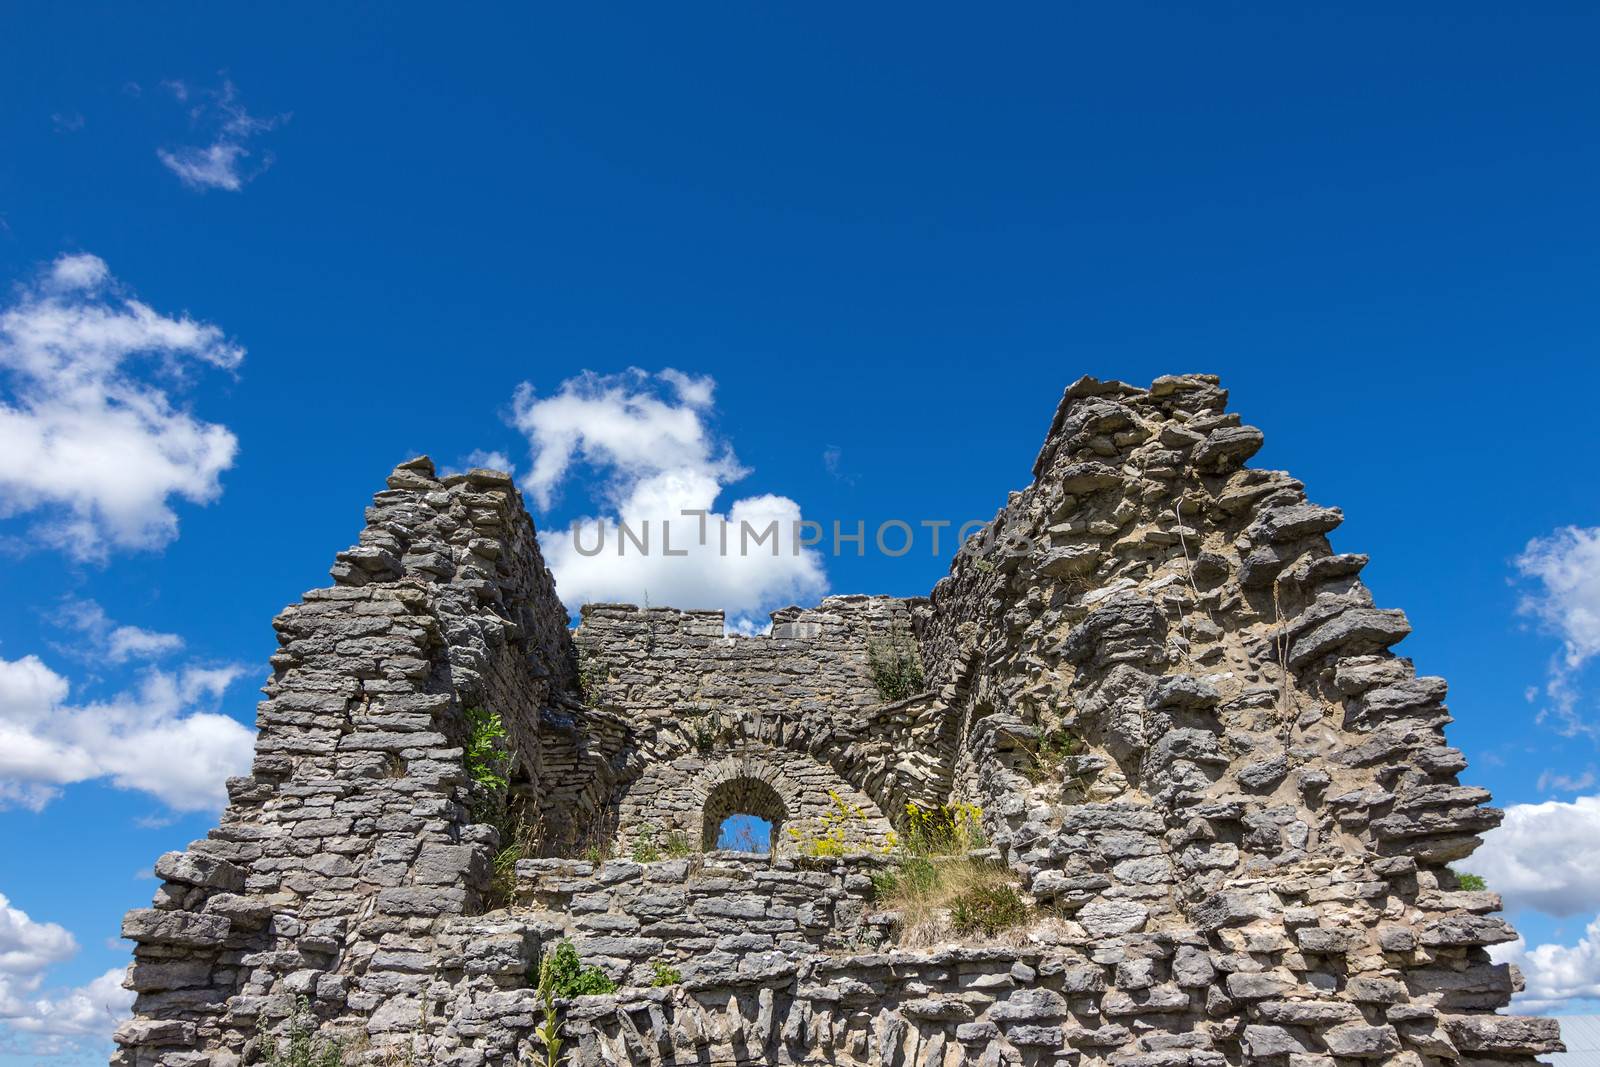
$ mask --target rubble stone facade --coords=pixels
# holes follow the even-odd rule
[[[1066,389],[1027,487],[962,549],[929,598],[839,597],[774,613],[770,635],[728,637],[721,614],[592,604],[571,631],[517,490],[496,471],[439,478],[426,458],[397,467],[323,588],[282,613],[251,774],[233,781],[219,828],[155,866],[162,882],[152,906],[127,915],[136,1015],[118,1031],[116,1065],[222,1067],[263,1061],[273,1036],[306,1019],[343,1040],[347,1062],[494,1066],[545,1061],[532,971],[548,946],[566,939],[624,987],[560,1006],[571,1064],[996,1064],[1514,1067],[1560,1047],[1555,1021],[1500,1014],[1521,978],[1485,950],[1514,937],[1492,892],[1462,890],[1451,870],[1500,819],[1444,737],[1446,685],[1390,651],[1410,630],[1403,612],[1376,606],[1359,576],[1367,558],[1329,547],[1342,513],[1313,503],[1290,475],[1247,467],[1263,436],[1232,413],[1214,376],[1163,377],[1147,389],[1084,378]],[[907,802],[978,804],[989,844],[1047,919],[1017,935],[902,949],[871,888]],[[588,861],[584,851],[626,856],[643,836],[709,850],[723,815],[758,814],[776,825],[772,855],[701,851],[688,858]],[[493,797],[471,781],[464,752],[474,709],[497,711],[508,730],[510,788]],[[925,691],[886,703],[870,677],[874,649],[889,641],[917,649]],[[857,810],[847,856],[808,859],[786,846],[787,829],[821,825],[839,801]],[[516,862],[508,900],[493,875],[502,842],[485,809],[514,810],[545,853]],[[647,987],[657,962],[681,971],[679,984]],[[1078,742],[1065,752],[1040,742],[1064,731]]]

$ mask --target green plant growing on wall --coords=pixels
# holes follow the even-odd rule
[[[650,965],[651,972],[650,985],[654,987],[664,987],[680,984],[683,979],[681,971],[662,960],[658,959],[652,961]]]
[[[899,842],[904,852],[913,856],[963,856],[973,849],[983,847],[984,839],[981,823],[982,809],[975,804],[961,802],[924,808],[913,801],[906,804]]]
[[[497,824],[502,844],[493,857],[490,888],[492,906],[507,907],[515,902],[516,866],[521,859],[535,855],[540,834],[537,816],[532,823],[519,813],[513,816],[509,809]]]
[[[502,793],[508,786],[507,775],[509,756],[505,743],[508,734],[498,712],[481,708],[467,708],[466,713],[469,730],[465,753],[467,771],[472,780],[492,793]]]
[[[955,897],[950,906],[951,925],[960,935],[978,932],[991,936],[1003,930],[1027,923],[1029,916],[1028,908],[1013,884],[989,884],[973,886]]]
[[[640,827],[635,835],[635,839],[631,852],[631,858],[638,863],[649,863],[661,860],[662,852],[656,841],[656,828],[652,825],[647,824]]]
[[[344,1054],[343,1043],[335,1038],[322,1038],[317,1035],[315,1020],[306,997],[296,998],[295,1012],[288,1019],[284,1041],[266,1031],[264,1021],[259,1026],[260,1045],[266,1050],[266,1067],[341,1067]]]
[[[715,710],[709,714],[693,720],[691,727],[691,741],[695,749],[702,755],[708,755],[714,751],[720,730],[720,716]]]
[[[697,851],[686,834],[681,831],[674,831],[666,836],[662,847],[667,856],[673,858],[682,858],[692,855]]]
[[[586,707],[594,708],[599,705],[603,688],[609,679],[610,671],[606,663],[592,652],[579,648],[577,653],[578,659],[578,680],[581,698]]]
[[[1487,887],[1485,879],[1481,875],[1457,871],[1453,868],[1449,868],[1451,872],[1455,876],[1458,888],[1464,891],[1484,891]]]
[[[563,1043],[560,1034],[560,1025],[555,1005],[556,993],[556,983],[553,955],[547,954],[541,960],[538,970],[537,990],[542,1010],[542,1020],[535,1032],[545,1046],[546,1067],[557,1067]]]
[[[1084,742],[1064,726],[1056,725],[1043,730],[1036,742],[1028,746],[1030,765],[1025,773],[1030,780],[1036,783],[1063,776],[1063,763],[1068,757],[1080,754],[1084,748]]]
[[[907,698],[923,691],[925,681],[919,653],[913,642],[904,637],[896,637],[868,642],[868,675],[883,702],[890,703]]]
[[[976,804],[962,803],[924,807],[910,801],[901,817],[895,866],[873,876],[874,894],[880,905],[899,914],[896,937],[903,945],[933,943],[954,933],[990,932],[1026,921],[1029,916],[1008,870],[1002,865],[973,854],[983,846],[982,811]]]
[[[579,996],[608,994],[616,991],[617,985],[596,966],[582,964],[575,948],[570,941],[563,941],[541,959],[538,977],[539,989],[544,990],[547,981],[554,997],[565,999]]]

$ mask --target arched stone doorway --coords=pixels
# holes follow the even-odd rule
[[[750,814],[773,823],[770,849],[774,854],[795,852],[797,845],[789,828],[802,835],[818,833],[841,803],[855,812],[847,828],[849,847],[869,851],[884,848],[892,828],[874,802],[825,765],[806,754],[752,742],[720,758],[685,757],[649,765],[623,789],[618,799],[618,847],[625,854],[646,828],[659,841],[678,834],[699,847],[712,848],[722,820],[734,813]]]
[[[703,818],[702,847],[708,850],[717,847],[724,823],[731,817],[740,815],[751,816],[766,823],[768,848],[760,851],[770,851],[777,841],[788,812],[777,791],[761,778],[740,776],[724,781],[712,789],[705,802]]]

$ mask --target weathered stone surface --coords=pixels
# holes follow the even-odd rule
[[[1514,937],[1493,894],[1461,892],[1445,866],[1467,855],[1499,817],[1444,737],[1446,686],[1388,650],[1410,631],[1402,613],[1377,606],[1359,576],[1367,558],[1327,545],[1343,513],[1314,503],[1290,475],[1244,467],[1264,438],[1233,415],[1214,375],[1165,376],[1147,389],[1084,377],[1065,390],[1028,486],[964,542],[929,598],[838,596],[773,612],[770,634],[731,637],[722,612],[591,603],[572,630],[512,478],[484,469],[441,478],[424,456],[399,465],[373,500],[356,544],[335,556],[333,582],[280,613],[251,774],[228,782],[229,805],[213,834],[157,861],[156,907],[129,913],[135,1017],[118,1029],[118,1067],[238,1066],[301,1025],[358,1035],[370,1062],[495,1067],[544,1060],[537,964],[562,940],[621,987],[557,1007],[569,1061],[587,1067],[653,1062],[988,1064],[1091,1062],[1116,1067],[1472,1062],[1524,1067],[1558,1042],[1552,1022],[1500,1016],[1516,982],[1482,950]],[[983,934],[984,902],[928,913],[890,891],[953,859],[904,866],[890,834],[913,829],[909,814],[957,804],[982,847],[968,857],[1031,909],[1025,928]],[[722,820],[737,813],[772,821],[771,854],[718,851]],[[506,733],[492,769],[468,752],[483,711],[497,714]],[[674,547],[702,534],[692,516],[669,532]]]

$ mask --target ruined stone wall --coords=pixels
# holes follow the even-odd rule
[[[516,900],[545,937],[570,939],[582,958],[605,969],[623,984],[650,985],[654,961],[674,967],[691,983],[766,976],[819,952],[844,950],[870,939],[864,919],[872,896],[872,874],[885,868],[887,860],[871,854],[835,860],[772,861],[766,856],[723,851],[646,863],[617,860],[600,864],[568,859],[523,860],[517,866]]]
[[[836,596],[809,610],[788,608],[773,613],[771,635],[744,637],[727,635],[723,612],[640,609],[631,605],[587,605],[574,638],[584,659],[590,702],[625,719],[631,731],[633,778],[622,794],[619,830],[626,840],[632,819],[657,797],[673,825],[700,837],[700,829],[678,818],[704,789],[719,784],[705,767],[754,745],[770,761],[791,752],[804,757],[793,776],[767,776],[802,788],[807,816],[820,815],[831,787],[863,804],[874,820],[901,810],[908,798],[939,803],[948,792],[954,737],[942,712],[931,714],[926,700],[905,701],[887,708],[869,674],[869,659],[874,648],[911,647],[910,612],[919,602],[886,597]],[[833,783],[815,772],[820,766],[832,770]]]
[[[1194,1047],[1252,1061],[1292,1055],[1297,1063],[1526,1060],[1554,1040],[1554,1023],[1483,1015],[1505,1004],[1518,981],[1507,966],[1491,964],[1483,946],[1513,938],[1493,893],[1461,891],[1446,864],[1467,856],[1499,818],[1484,790],[1459,784],[1464,758],[1443,739],[1445,684],[1387,650],[1410,631],[1402,612],[1377,608],[1358,575],[1367,557],[1333,552],[1327,539],[1342,513],[1307,502],[1302,485],[1285,473],[1245,469],[1263,435],[1225,410],[1226,394],[1209,375],[1159,379],[1149,390],[1085,378],[1067,390],[1036,465],[1034,485],[1010,498],[987,539],[973,539],[917,619],[929,675],[960,723],[955,794],[982,804],[992,839],[1033,893],[1105,947],[1156,934],[1186,946],[1187,960],[1216,977],[1203,992],[1180,983],[1178,957],[1154,957],[1131,984],[1119,970],[1109,991],[1143,1006],[1144,1023],[1196,1035]]]
[[[518,779],[538,782],[541,711],[573,688],[573,659],[565,619],[518,495],[505,475],[484,471],[438,480],[424,458],[398,467],[374,502],[357,545],[337,556],[334,587],[312,591],[274,620],[280,645],[258,714],[256,757],[250,776],[229,781],[230,802],[216,831],[155,865],[162,883],[152,907],[128,913],[122,932],[137,943],[129,982],[138,992],[134,1018],[118,1030],[119,1064],[229,1064],[256,1056],[256,1031],[281,1024],[303,1000],[317,1019],[343,1022],[374,1033],[411,1028],[423,1007],[440,918],[478,910],[484,902],[495,831],[472,823],[473,791],[463,765],[466,708],[500,710],[515,742]]]
[[[638,983],[654,959],[683,962],[682,985],[576,999],[559,1007],[571,1064],[780,1063],[1340,1067],[1525,1067],[1558,1044],[1554,1021],[1498,1016],[1520,979],[1484,949],[1513,937],[1493,893],[1461,891],[1450,870],[1499,819],[1443,737],[1445,685],[1389,651],[1410,629],[1400,611],[1378,608],[1358,576],[1366,557],[1335,553],[1327,538],[1341,519],[1287,474],[1245,468],[1263,436],[1230,413],[1215,377],[1164,377],[1147,390],[1084,378],[1066,390],[1027,489],[1011,494],[987,535],[968,542],[927,602],[847,596],[776,613],[770,637],[728,638],[721,614],[593,605],[571,640],[510,480],[484,472],[440,481],[423,462],[398,469],[336,580],[284,614],[253,775],[234,782],[221,828],[186,852],[162,858],[156,906],[129,914],[138,1015],[121,1032],[120,1064],[223,1067],[258,1058],[257,1022],[279,1027],[303,996],[324,1028],[372,1043],[355,1060],[503,1067],[543,1056],[532,973],[542,951],[570,937],[616,980]],[[495,831],[470,821],[475,799],[462,765],[463,711],[490,705],[509,722],[516,755],[514,799],[567,848],[597,825],[626,853],[640,826],[702,832],[732,787],[790,819],[829,787],[861,806],[878,833],[909,799],[979,803],[990,844],[1037,910],[1028,928],[906,951],[878,943],[897,919],[868,905],[874,853],[814,868],[787,855],[646,863],[524,859],[515,869],[515,905],[484,913]],[[886,704],[868,677],[870,647],[911,628],[927,675],[925,692]]]
[[[830,769],[805,754],[744,740],[721,755],[691,756],[652,764],[623,790],[619,802],[618,847],[626,852],[645,834],[659,841],[677,834],[696,848],[715,848],[718,828],[726,817],[736,814],[754,815],[770,823],[772,851],[794,852],[804,843],[837,837],[849,850],[886,851],[893,827],[876,804]]]

